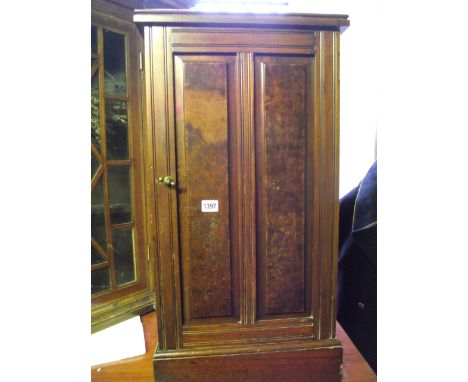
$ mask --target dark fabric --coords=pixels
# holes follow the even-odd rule
[[[359,185],[340,200],[339,254],[338,265],[337,319],[373,370],[377,373],[377,162],[375,162]]]

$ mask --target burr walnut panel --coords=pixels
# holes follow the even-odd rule
[[[229,110],[236,101],[236,56],[175,56],[177,169],[178,187],[179,230],[181,246],[183,301],[183,324],[198,322],[204,319],[215,319],[215,322],[235,321],[239,318],[238,267],[238,242],[236,238],[238,213],[231,205],[235,203],[237,180],[230,179],[238,172],[234,152],[238,146],[235,135],[236,131],[235,115]],[[203,212],[201,206],[203,200],[218,200],[218,212]]]
[[[306,172],[307,161],[310,160],[307,154],[307,136],[310,132],[311,110],[310,88],[312,57],[288,56],[257,56],[255,60],[256,134],[256,197],[257,209],[256,213],[257,233],[257,289],[258,315],[260,319],[266,316],[290,314],[299,315],[310,315],[310,260],[311,254],[308,250],[309,230],[310,203],[306,200],[310,194],[307,179],[311,175]]]

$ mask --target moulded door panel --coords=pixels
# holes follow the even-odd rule
[[[256,242],[257,296],[257,319],[266,319],[292,317],[306,317],[311,315],[311,275],[312,253],[311,239],[312,196],[312,159],[311,140],[313,136],[313,56],[278,56],[256,55],[255,60],[255,130],[256,184]]]
[[[236,55],[174,55],[177,176],[179,240],[181,271],[183,325],[231,323],[240,321],[240,253],[239,249],[241,228],[241,165],[238,96],[238,59]]]

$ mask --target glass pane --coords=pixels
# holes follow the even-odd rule
[[[125,53],[125,35],[117,33],[104,29],[104,60],[105,82],[105,92],[111,94],[126,95],[126,76]]]
[[[91,141],[97,148],[99,151],[101,148],[101,132],[100,125],[99,102],[99,76],[98,72],[91,78]]]
[[[113,245],[113,255],[115,270],[115,277],[116,285],[119,286],[132,281],[135,281],[134,256],[133,249],[133,234],[132,236],[133,229],[122,229],[113,231],[112,235]]]
[[[132,221],[131,193],[130,178],[130,168],[126,166],[110,166],[108,169],[109,193],[111,224],[127,223]]]
[[[103,178],[102,175],[95,187],[92,191],[91,196],[91,235],[103,249],[107,249],[106,231],[105,224],[105,211],[104,207],[103,186]]]
[[[91,26],[91,52],[93,53],[97,53],[97,27],[93,26]]]
[[[95,157],[92,153],[91,156],[91,180],[95,175],[97,171],[98,171],[100,167],[100,163]]]
[[[91,263],[92,265],[101,263],[105,261],[105,260],[101,255],[94,247],[95,246],[91,245]]]
[[[107,268],[102,268],[95,270],[91,271],[91,293],[93,294],[101,292],[110,289],[110,284],[109,269]]]
[[[128,129],[127,106],[127,101],[124,101],[107,99],[105,107],[106,117],[106,131],[107,153],[108,159],[128,159]]]

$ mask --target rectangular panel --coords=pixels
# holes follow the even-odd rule
[[[206,331],[200,330],[184,331],[184,348],[195,347],[207,347],[222,343],[239,344],[246,344],[250,341],[255,340],[270,341],[273,337],[277,343],[280,338],[295,338],[296,340],[302,337],[310,339],[314,337],[314,329],[313,325],[307,325],[303,323],[298,323],[297,325],[281,326],[276,327],[271,325],[267,327],[262,328],[256,325],[246,326],[239,326],[233,330],[210,330]]]
[[[310,316],[310,265],[311,261],[310,240],[310,177],[311,159],[308,141],[311,135],[312,112],[310,95],[312,82],[311,71],[313,62],[311,57],[279,56],[255,56],[256,145],[256,196],[257,290],[258,318],[277,315]]]
[[[106,143],[107,159],[110,160],[129,159],[129,145],[128,122],[128,114],[127,101],[123,100],[106,99],[105,102],[106,136]]]
[[[231,49],[235,47],[236,51],[257,51],[270,48],[273,50],[284,49],[301,49],[305,50],[309,53],[313,53],[315,46],[315,33],[311,31],[291,30],[287,30],[280,32],[275,30],[243,29],[209,28],[192,28],[176,27],[172,29],[172,49],[175,51],[185,50],[182,48],[194,47],[224,48]]]
[[[131,170],[129,166],[108,166],[108,179],[109,199],[110,219],[112,225],[124,223],[129,223],[133,221],[131,195],[132,192],[131,187]]]
[[[113,252],[112,250],[115,270],[115,277],[116,285],[120,286],[130,282],[136,281],[135,266],[134,249],[133,228],[126,228],[122,229],[117,229],[112,231]]]
[[[240,165],[238,130],[236,113],[237,95],[237,59],[233,56],[175,56],[177,166],[180,237],[180,248],[182,263],[183,310],[184,324],[203,319],[210,319],[215,322],[234,321],[239,320],[239,286],[238,261],[239,205],[238,178]],[[217,209],[205,211],[216,203]],[[211,202],[204,207],[206,201]]]
[[[125,34],[117,33],[107,29],[104,29],[103,35],[104,47],[104,68],[106,75],[104,78],[105,89],[105,93],[126,96],[127,94],[126,65],[126,53]]]

